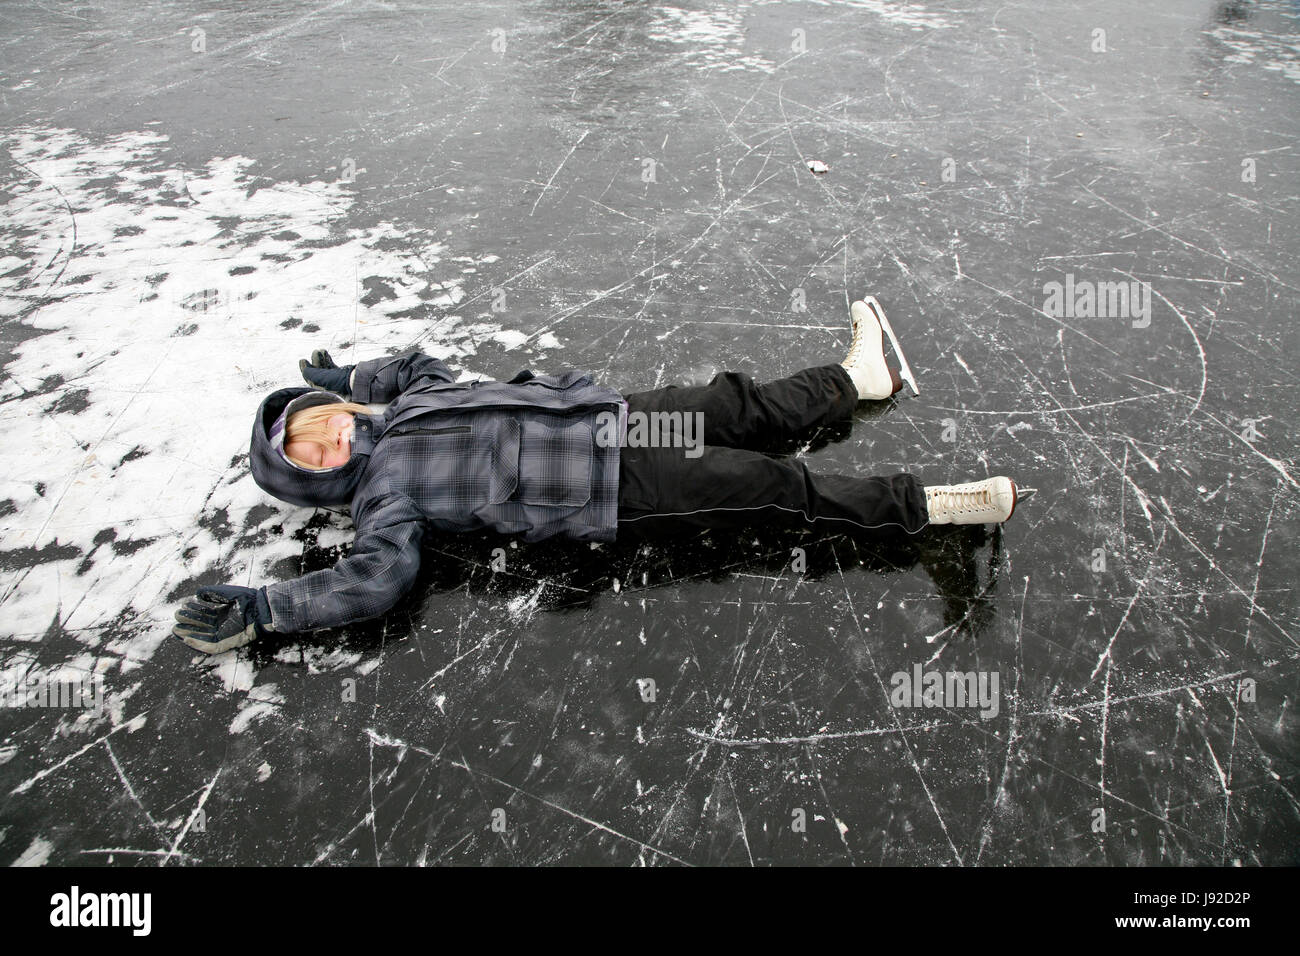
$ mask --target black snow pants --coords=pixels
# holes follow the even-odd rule
[[[703,447],[698,457],[690,457],[682,447],[622,447],[619,490],[619,536],[670,533],[679,530],[770,524],[827,531],[916,533],[928,523],[923,485],[911,474],[865,477],[811,473],[802,461],[765,454],[764,450],[795,440],[812,429],[851,417],[858,396],[846,371],[838,364],[806,369],[781,380],[759,384],[746,374],[725,372],[703,386],[673,386],[626,395],[629,414],[661,412],[703,413]]]

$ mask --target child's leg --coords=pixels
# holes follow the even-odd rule
[[[766,523],[834,531],[888,531],[919,532],[928,522],[925,492],[920,482],[910,474],[875,477],[812,474],[800,460],[774,458],[750,450],[706,445],[698,458],[687,458],[679,448],[623,448],[621,454],[619,498],[619,535],[661,532],[677,527],[722,528]]]
[[[700,386],[673,386],[626,395],[630,413],[677,412],[703,414],[703,444],[759,450],[774,447],[799,437],[814,428],[850,417],[858,402],[858,395],[845,368],[837,364],[806,369],[786,378],[760,384],[744,373],[722,372],[708,384]]]

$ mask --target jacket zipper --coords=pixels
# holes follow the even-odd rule
[[[466,425],[460,426],[452,426],[437,428],[424,428],[420,427],[405,429],[401,429],[392,433],[395,435],[402,435],[425,434],[429,435],[459,433],[466,433],[471,431],[471,427]]]

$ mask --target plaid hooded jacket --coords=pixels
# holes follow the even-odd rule
[[[555,377],[523,371],[508,382],[482,381],[459,383],[441,360],[414,351],[358,364],[352,380],[352,400],[361,403],[390,403],[382,415],[357,415],[350,461],[341,467],[313,471],[293,465],[282,453],[284,423],[288,411],[341,398],[311,388],[281,388],[262,403],[254,426],[250,450],[251,471],[258,485],[273,496],[302,506],[349,506],[357,533],[350,553],[332,568],[264,587],[276,632],[306,631],[378,616],[393,606],[415,581],[425,526],[456,532],[488,528],[534,541],[556,535],[596,541],[613,540],[617,528],[618,446],[596,440],[598,414],[613,412],[626,422],[626,404],[617,391],[595,384],[589,374],[572,370]]]

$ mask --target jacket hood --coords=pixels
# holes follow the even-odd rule
[[[257,485],[271,495],[287,502],[308,507],[329,507],[348,506],[368,464],[371,444],[353,442],[350,460],[345,465],[324,469],[307,469],[290,462],[283,452],[285,422],[291,413],[316,405],[344,401],[338,394],[303,387],[279,389],[265,399],[258,410],[250,444],[250,469]]]

